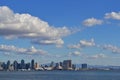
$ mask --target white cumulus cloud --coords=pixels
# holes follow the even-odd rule
[[[83,47],[88,47],[95,46],[95,43],[93,37],[92,39],[88,41],[86,40],[80,40],[80,45]]]
[[[84,26],[91,27],[96,25],[100,25],[104,22],[103,21],[95,18],[89,18],[85,20],[84,19],[83,24]]]
[[[111,45],[109,44],[110,45],[105,45],[104,44],[103,49],[111,51],[113,53],[119,53],[120,55],[120,48],[116,46]]]
[[[69,55],[78,56],[80,56],[81,53],[78,51],[73,51],[75,52],[70,52]]]
[[[91,47],[95,46],[95,43],[93,38],[90,40],[80,40],[80,42],[74,45],[68,45],[68,48],[73,49],[77,49],[85,47]]]
[[[0,36],[3,36],[8,39],[20,38],[24,38],[31,39],[31,40],[33,43],[48,44],[57,44],[61,45],[65,42],[61,39],[64,37],[71,34],[72,32],[71,30],[66,27],[56,27],[58,28],[49,25],[48,23],[42,20],[37,17],[33,16],[29,14],[24,14],[14,13],[10,8],[6,6],[2,6],[1,8],[0,6]]]
[[[37,49],[33,46],[30,48],[19,48],[12,45],[0,45],[0,52],[6,53],[10,53],[8,54],[12,53],[23,54],[27,54],[31,55],[36,54],[44,55],[48,53],[47,52],[43,50],[39,49]]]
[[[120,12],[112,12],[110,13],[106,13],[105,16],[106,19],[113,19],[120,20]]]
[[[93,59],[104,58],[106,57],[106,55],[101,53],[100,54],[96,54],[91,56],[88,56],[88,58]]]
[[[56,44],[57,45],[64,44],[64,41],[61,39],[56,39],[58,40],[54,39],[50,39],[52,40],[34,40],[31,42],[38,44],[47,44],[45,45]]]

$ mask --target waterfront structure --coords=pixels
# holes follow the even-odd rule
[[[36,69],[34,67],[34,59],[32,59],[31,62],[31,70],[32,70]]]
[[[59,63],[61,67],[63,66],[63,62],[61,62]]]
[[[64,60],[63,62],[63,66],[62,66],[64,70],[72,70],[72,60]]]
[[[3,70],[6,70],[6,65],[4,61],[1,66],[2,66]]]
[[[25,66],[27,70],[30,70],[30,63],[26,63],[26,66]]]
[[[87,69],[87,64],[82,64],[82,69]]]
[[[13,71],[14,69],[14,67],[12,63],[9,67],[9,71]]]
[[[0,70],[3,70],[2,63],[1,61],[0,64]]]
[[[75,70],[76,70],[76,65],[74,64],[72,64],[72,69]]]
[[[60,63],[56,63],[55,69],[58,70],[62,70],[62,66],[60,66]]]
[[[14,70],[18,70],[18,62],[15,60],[13,63]]]
[[[21,69],[21,63],[18,63],[18,69]]]
[[[22,58],[21,63],[21,69],[25,69],[25,62]]]
[[[10,66],[10,60],[8,60],[6,65],[6,69],[9,70]]]
[[[39,70],[39,68],[40,68],[38,63],[36,62],[34,66],[35,70]]]
[[[50,65],[51,68],[54,68],[54,62],[52,61]]]

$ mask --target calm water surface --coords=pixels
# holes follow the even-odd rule
[[[37,71],[31,72],[33,71],[27,72],[4,72],[0,71],[0,80],[120,80],[120,71]]]

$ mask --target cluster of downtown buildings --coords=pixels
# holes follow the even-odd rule
[[[16,61],[15,60],[12,64],[9,59],[6,63],[4,62],[0,62],[0,70],[3,71],[32,71],[47,70],[76,70],[76,65],[72,64],[72,60],[65,60],[62,62],[56,63],[52,62],[48,65],[40,65],[36,62],[35,62],[33,58],[30,63],[25,63],[24,59],[23,61],[22,59],[20,63],[19,63]],[[87,64],[82,64],[82,69],[87,69]]]

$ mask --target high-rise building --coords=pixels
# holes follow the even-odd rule
[[[59,63],[61,67],[63,66],[63,62],[61,62]]]
[[[18,63],[18,69],[21,69],[21,63]]]
[[[87,69],[87,64],[82,64],[82,69]]]
[[[6,66],[7,70],[9,70],[10,66],[10,60],[8,60]]]
[[[72,60],[64,60],[63,63],[63,69],[68,70],[72,70]]]
[[[58,70],[62,70],[62,66],[60,66],[60,63],[56,63],[55,69]]]
[[[18,62],[15,60],[13,63],[14,70],[18,70]]]
[[[26,68],[27,70],[30,69],[30,63],[26,63]]]
[[[35,62],[34,64],[34,59],[32,59],[31,62],[31,70],[32,70],[36,69],[34,67]]]
[[[6,70],[7,67],[5,66],[7,66],[4,61],[1,66],[2,66],[3,70]]]
[[[40,68],[38,63],[36,62],[34,66],[35,70],[38,70]]]
[[[50,64],[50,67],[53,68],[54,67],[54,63],[53,60]]]
[[[0,70],[3,70],[2,63],[4,62],[0,62]]]
[[[25,62],[22,58],[21,63],[21,69],[25,69]]]
[[[73,71],[74,70],[76,69],[76,65],[74,63],[72,66]]]

